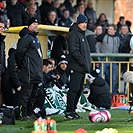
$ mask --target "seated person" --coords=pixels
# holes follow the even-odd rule
[[[105,80],[99,76],[98,77],[98,73],[96,71],[92,71],[92,73],[90,74],[88,74],[88,78],[90,85],[90,94],[88,98],[88,99],[90,103],[95,105],[96,107],[101,108],[110,109],[111,105],[112,98],[109,87]]]
[[[34,106],[34,112],[35,116],[39,118],[41,116],[43,118],[47,117],[46,116],[44,108],[44,104],[45,98],[46,93],[44,88],[46,87],[47,80],[45,75],[51,71],[52,64],[49,60],[45,59],[43,59],[43,83],[40,83],[39,85],[38,92],[36,98],[36,100]]]
[[[66,70],[68,62],[65,55],[62,55],[59,62],[57,67],[55,71],[55,74],[58,74],[59,76],[58,82],[56,82],[57,87],[61,88],[59,89],[68,88],[68,82],[69,84],[68,78],[68,74]]]

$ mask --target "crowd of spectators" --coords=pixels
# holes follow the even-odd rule
[[[110,24],[105,13],[101,13],[97,19],[96,11],[93,8],[93,4],[91,1],[83,0],[77,0],[76,4],[77,5],[73,6],[73,0],[65,0],[64,3],[60,3],[59,0],[48,0],[42,1],[42,3],[39,7],[36,0],[1,0],[0,15],[0,20],[4,23],[6,31],[10,27],[19,26],[23,26],[28,25],[29,19],[33,17],[36,18],[38,23],[48,25],[54,26],[71,27],[72,24],[77,22],[77,16],[80,14],[87,16],[88,22],[87,29],[85,33],[90,49],[91,53],[130,53],[131,48],[133,40],[130,43],[131,35],[131,29],[130,31],[131,22],[125,20],[124,16],[121,16],[117,25],[113,24]],[[61,35],[54,37],[49,37],[50,42],[52,42],[49,47],[49,50],[51,50],[51,58],[45,59],[43,61],[43,80],[46,88],[47,87],[51,86],[51,82],[56,85],[59,89],[69,88],[69,74],[66,72],[68,63],[67,59],[67,55],[69,54],[66,37]],[[10,83],[15,82],[16,86],[14,87],[12,83],[12,88],[20,89],[20,83],[18,79],[19,72],[15,70],[16,74],[18,78],[15,79],[12,71],[15,69],[15,62],[10,61],[15,60],[14,53],[15,55],[15,50],[11,48],[9,51],[8,68],[5,72],[5,74],[7,70],[8,76],[7,74]],[[115,62],[112,66],[113,71],[112,76],[112,93],[118,93],[118,66]],[[18,104],[10,100],[11,98],[13,101],[14,94],[11,95],[12,91],[11,88],[9,94],[5,92],[10,88],[5,82],[5,90],[4,95],[5,93],[5,103],[9,105],[14,105]],[[104,67],[105,80],[110,87],[110,64],[106,63]],[[99,58],[95,57],[97,58],[92,58],[92,60],[97,61],[105,61],[105,58]],[[116,61],[116,58],[109,57],[109,61]],[[101,65],[96,63],[96,68],[101,69]],[[45,95],[40,88],[40,93],[42,94],[43,100]],[[126,69],[123,64],[122,71],[125,73]],[[18,98],[19,92],[15,98]],[[128,60],[124,58],[120,60]],[[41,108],[43,106],[41,103]],[[14,79],[14,81],[10,81]],[[40,87],[41,89],[41,84]]]

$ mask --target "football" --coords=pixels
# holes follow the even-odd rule
[[[111,119],[111,115],[109,111],[105,110],[101,112],[101,122],[109,122]]]
[[[100,122],[101,120],[101,113],[98,111],[91,111],[89,114],[89,120],[92,122]]]

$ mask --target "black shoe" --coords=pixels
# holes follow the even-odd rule
[[[20,120],[23,121],[29,121],[29,117],[27,116],[25,117],[21,117]]]
[[[26,116],[30,119],[28,120],[37,120],[37,117],[33,115],[29,116]]]
[[[71,120],[79,119],[75,114],[75,112],[66,112],[65,117]]]
[[[75,116],[79,119],[82,119],[84,117],[79,116],[76,112],[74,112]]]

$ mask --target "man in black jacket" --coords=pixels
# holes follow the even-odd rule
[[[97,69],[93,71],[92,71],[90,75],[88,77],[89,82],[90,80],[89,84],[90,82],[90,94],[88,98],[88,99],[90,103],[95,105],[97,108],[101,108],[110,109],[111,105],[112,98],[108,84],[106,82],[102,77],[98,76],[98,74]]]
[[[83,88],[85,73],[88,73],[90,70],[91,61],[90,56],[90,50],[89,45],[85,36],[85,32],[87,27],[87,18],[85,15],[79,14],[79,16],[77,18],[77,23],[71,26],[70,30],[70,34],[68,40],[68,48],[69,52],[68,63],[68,68],[70,71],[70,80],[69,89],[67,97],[67,102],[66,117],[70,119],[80,119],[81,117],[75,112],[78,101],[83,89]]]
[[[5,37],[6,36],[2,35],[4,28],[4,24],[1,20],[0,23],[0,98],[1,96],[1,87],[2,73],[4,72],[5,64],[5,42],[4,41]],[[2,103],[1,104],[2,100],[3,99],[0,99],[0,106]]]
[[[20,94],[21,86],[20,78],[20,74],[19,74],[20,72],[17,67],[16,65],[16,61],[15,56],[16,50],[14,48],[10,48],[8,52],[7,67],[4,72],[2,76],[2,80],[3,78],[2,83],[4,85],[2,85],[4,89],[2,91],[4,99],[4,103],[7,105],[12,106],[18,106]]]
[[[17,61],[20,71],[21,78],[22,84],[21,89],[22,87],[21,94],[21,100],[20,100],[22,115],[22,120],[28,120],[29,118],[33,118],[33,106],[35,101],[35,97],[37,92],[38,87],[38,83],[41,83],[43,78],[43,71],[42,73],[43,62],[41,46],[37,37],[36,38],[38,26],[38,20],[35,18],[33,17],[29,19],[28,24],[28,28],[23,28],[20,32],[19,34],[21,38],[19,40],[17,46],[16,57]]]

